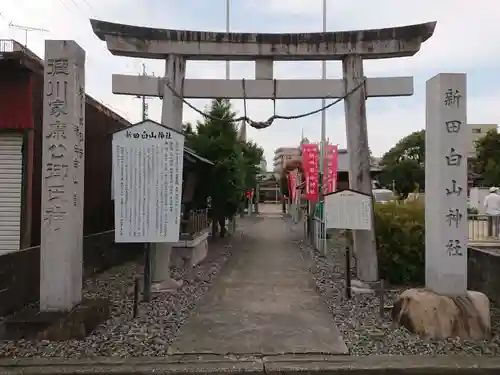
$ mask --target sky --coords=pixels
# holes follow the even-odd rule
[[[493,0],[420,0],[417,7],[411,0],[365,0],[347,1],[327,0],[327,31],[370,29],[437,21],[435,33],[414,57],[368,61],[364,62],[365,76],[370,77],[414,76],[415,93],[412,97],[374,98],[368,100],[367,113],[369,144],[374,156],[383,156],[400,138],[425,127],[425,81],[439,73],[467,73],[468,123],[500,123],[500,85],[494,83],[500,82],[500,34],[497,27],[498,17]],[[144,63],[148,74],[163,76],[165,67],[161,61],[111,56],[103,42],[92,33],[89,18],[141,26],[208,31],[226,31],[225,0],[0,0],[0,39],[16,39],[25,44],[25,32],[8,25],[11,24],[46,30],[28,32],[27,47],[43,58],[45,39],[62,39],[75,40],[86,52],[86,92],[130,121],[137,122],[141,120],[141,100],[130,96],[113,95],[111,85],[111,74],[140,74]],[[322,0],[231,0],[230,23],[231,32],[322,32]],[[299,145],[302,133],[312,142],[319,141],[321,132],[321,114],[297,120],[274,122],[270,128],[261,130],[248,129],[248,138],[263,146],[270,170],[274,151],[279,146],[292,147]],[[321,78],[321,62],[276,62],[275,67],[275,79]],[[343,103],[339,103],[326,112],[326,133],[331,143],[346,147],[346,135]],[[225,78],[225,62],[188,62],[186,78]],[[289,116],[321,108],[321,100],[290,100],[276,102],[277,114]],[[273,114],[272,100],[247,100],[248,116],[257,121],[263,121]],[[231,79],[254,78],[254,67],[252,62],[232,62],[231,67]],[[151,98],[149,102],[149,118],[160,121],[161,99]],[[341,62],[328,62],[327,78],[341,78]],[[183,121],[197,122],[201,116],[185,106]],[[204,100],[191,100],[192,104],[202,110],[209,102]],[[233,101],[236,112],[243,113],[243,101]]]

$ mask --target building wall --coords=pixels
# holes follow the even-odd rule
[[[267,171],[267,162],[264,158],[264,160],[262,160],[259,166],[260,169],[262,173]]]
[[[470,129],[470,140],[469,153],[469,157],[474,157],[475,155],[475,148],[476,150],[475,143],[480,138],[484,137],[489,130],[497,129],[497,124],[468,124],[468,128]]]
[[[106,109],[87,95],[85,109],[85,163],[84,208],[84,236],[114,229],[114,206],[111,197],[112,149],[112,133],[126,126],[107,114]],[[37,88],[38,93],[37,98],[39,109],[38,121],[35,125],[35,148],[33,194],[33,213],[32,246],[40,245],[41,205],[42,149],[42,129],[43,81],[40,75]]]
[[[296,159],[300,159],[300,151],[298,147],[280,147],[275,150],[273,161],[273,170],[276,174],[280,174],[282,170],[284,165],[287,161]]]
[[[33,128],[32,113],[32,81],[29,69],[20,69],[11,61],[5,61],[0,64],[0,129],[12,129],[21,130]]]
[[[25,55],[21,57],[17,55],[9,59],[5,54],[4,59],[0,61],[0,129],[7,127],[18,129],[26,134],[23,150],[26,172],[24,177],[23,186],[26,196],[22,204],[22,237],[28,237],[22,244],[23,247],[38,246],[40,243],[41,203],[43,107],[43,65],[41,60]],[[107,231],[114,228],[113,205],[111,198],[111,168],[112,162],[111,147],[112,133],[131,124],[87,95],[85,110],[85,125],[86,129],[85,142],[86,153],[85,158],[84,230],[84,235]]]
[[[19,66],[16,62],[6,59],[0,59],[0,132],[12,132],[19,133],[22,137],[22,168],[21,203],[19,208],[19,212],[21,220],[20,225],[21,234],[19,239],[21,248],[31,245],[32,190],[32,159],[27,156],[33,154],[33,100],[32,96],[33,88],[33,80],[30,70]],[[5,179],[5,175],[0,177]]]

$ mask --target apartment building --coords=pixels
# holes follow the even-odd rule
[[[300,151],[298,147],[281,147],[276,149],[274,153],[273,164],[273,171],[276,175],[280,175],[286,162],[290,160],[300,160],[301,156],[300,155]]]
[[[470,136],[469,153],[469,157],[474,157],[476,152],[476,147],[475,142],[486,135],[487,132],[491,130],[497,129],[498,124],[468,124],[468,128],[470,129]]]

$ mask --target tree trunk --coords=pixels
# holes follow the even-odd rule
[[[212,218],[212,239],[215,239],[217,231],[217,220],[214,218]]]
[[[223,216],[221,217],[219,217],[218,222],[219,222],[220,230],[220,236],[221,238],[225,237],[226,229],[225,221],[225,217]]]

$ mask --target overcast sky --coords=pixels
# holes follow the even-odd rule
[[[425,126],[425,81],[440,72],[466,72],[468,76],[468,123],[500,123],[500,36],[495,2],[491,0],[421,0],[417,2],[406,0],[328,0],[328,31],[377,28],[438,20],[434,36],[424,44],[422,49],[415,57],[365,62],[365,73],[368,77],[383,76],[414,76],[416,94],[411,97],[370,99],[368,103],[368,128],[370,146],[375,156],[380,156],[390,148],[402,137]],[[25,32],[9,27],[9,23],[45,29],[49,32],[32,32],[28,34],[28,47],[43,58],[45,39],[74,39],[87,51],[86,89],[88,93],[132,122],[139,122],[141,114],[141,100],[111,94],[111,77],[113,73],[138,74],[145,62],[148,74],[163,75],[164,67],[160,61],[117,57],[111,55],[104,44],[92,32],[88,18],[153,27],[215,31],[225,31],[225,0],[0,0],[0,38],[13,38],[24,43]],[[321,0],[232,0],[231,30],[243,32],[307,32],[322,31]],[[300,142],[301,131],[312,141],[318,141],[320,136],[320,114],[299,120],[275,122],[271,128],[258,131],[250,128],[247,135],[263,147],[270,168],[274,148],[281,146],[295,146]],[[321,62],[281,62],[275,64],[275,78],[319,78],[321,74]],[[327,112],[327,136],[341,147],[345,147],[346,141],[343,105],[340,103]],[[187,68],[187,78],[225,78],[225,64],[221,62],[191,62]],[[321,104],[319,100],[297,100],[293,101],[277,101],[278,114],[291,115],[318,108]],[[267,119],[272,113],[272,103],[268,101],[249,101],[249,116],[258,121]],[[254,71],[251,62],[232,63],[231,72],[233,78],[253,78]],[[160,121],[160,99],[150,99],[150,118]],[[341,63],[332,61],[327,68],[329,78],[341,78]],[[184,121],[195,121],[200,117],[187,107],[184,112]],[[194,99],[193,104],[202,109],[207,102]],[[235,108],[242,113],[242,102],[235,101]]]

